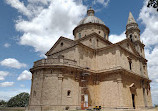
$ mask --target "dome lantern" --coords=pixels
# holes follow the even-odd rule
[[[87,16],[94,16],[95,12],[90,6],[90,9],[87,10]]]

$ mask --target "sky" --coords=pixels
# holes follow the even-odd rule
[[[149,78],[152,80],[151,87],[152,98],[153,104],[158,104],[158,52],[158,12],[156,12],[156,9],[146,7],[147,1],[145,0],[1,0],[0,5],[0,100],[8,100],[12,97],[19,93],[24,92],[30,93],[31,79],[31,74],[28,70],[33,66],[33,62],[40,59],[45,58],[45,54],[53,45],[61,35],[68,38],[73,39],[72,31],[77,25],[86,15],[87,10],[91,5],[95,12],[95,16],[101,19],[110,30],[110,34],[109,38],[111,42],[115,43],[122,40],[126,38],[125,35],[126,25],[129,13],[131,11],[135,19],[138,24],[141,31],[141,40],[145,45],[145,53],[148,60],[148,70]]]

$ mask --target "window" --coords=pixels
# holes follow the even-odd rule
[[[97,38],[97,48],[99,45],[99,43],[98,45],[99,41]]]
[[[104,39],[106,39],[106,33],[104,33]]]
[[[132,62],[133,61],[129,60],[129,67],[131,71],[132,69]]]
[[[71,91],[69,89],[67,92],[67,96],[71,96]]]
[[[132,38],[132,34],[130,34],[130,38],[131,42],[133,42]]]
[[[146,66],[144,64],[143,67],[144,74],[146,74]]]
[[[129,64],[129,69],[132,70],[132,61],[131,57],[127,57]]]
[[[63,42],[61,42],[60,46],[62,47],[63,46]]]
[[[81,38],[81,33],[78,34],[79,38]]]
[[[100,35],[100,30],[99,33]]]

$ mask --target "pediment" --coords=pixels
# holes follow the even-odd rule
[[[60,37],[50,50],[46,53],[46,56],[52,55],[52,54],[60,51],[65,49],[74,45],[74,41],[70,39],[64,37]]]
[[[134,46],[130,41],[129,39],[126,39],[122,41],[115,44],[118,44],[125,49],[132,53],[136,55],[139,55],[137,51],[136,51]]]

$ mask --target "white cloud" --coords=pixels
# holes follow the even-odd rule
[[[26,67],[27,65],[23,63],[21,63],[17,60],[14,58],[6,58],[8,59],[4,59],[4,60],[0,62],[0,65],[8,67],[15,68],[19,69],[23,67]]]
[[[7,48],[11,46],[11,44],[7,43],[5,43],[4,46],[5,47]]]
[[[10,90],[4,90],[6,91],[0,90],[0,99],[3,100],[8,101],[11,97],[15,96],[20,93],[25,92],[30,93],[30,90],[28,89],[10,89],[12,90],[8,89]]]
[[[148,47],[152,45],[158,45],[158,21],[157,17],[158,19],[158,14],[156,10],[153,8],[147,8],[146,3],[147,5],[147,0],[146,1],[144,4],[143,8],[142,8],[140,13],[139,16],[139,20],[143,21],[142,22],[146,27],[144,31],[141,36],[143,41],[146,45]]]
[[[123,32],[123,33],[119,35],[111,34],[109,37],[109,41],[112,41],[110,42],[115,43],[120,41],[126,38],[125,32]]]
[[[16,25],[16,30],[22,32],[23,34],[19,39],[19,43],[22,45],[26,45],[30,46],[34,48],[36,52],[40,52],[41,54],[45,54],[46,51],[48,51],[60,36],[65,36],[69,38],[73,38],[72,31],[74,28],[84,16],[86,13],[86,6],[82,5],[81,2],[77,2],[80,0],[73,1],[75,0],[28,0],[28,3],[25,7],[23,3],[18,0],[12,1],[14,0],[6,0],[8,4],[15,8],[20,12],[27,16],[21,17],[17,20]]]
[[[110,1],[111,0],[96,0],[96,2],[97,2],[104,5],[106,7],[107,7]]]
[[[14,82],[2,82],[1,84],[0,82],[0,87],[10,87],[14,85]]]
[[[141,10],[139,16],[139,21],[140,19],[145,26],[145,29],[143,33],[141,34],[141,38],[146,46],[145,50],[145,54],[148,61],[148,73],[149,77],[152,81],[151,85],[152,89],[151,92],[152,94],[153,104],[157,104],[158,102],[158,86],[157,88],[158,84],[158,62],[157,64],[158,58],[158,21],[157,17],[158,19],[158,14],[154,8],[147,8],[147,2],[149,1],[145,0],[144,3],[144,5]]]
[[[20,87],[25,87],[25,85],[23,84],[21,84]]]
[[[5,78],[9,73],[10,72],[4,71],[0,71],[0,80],[5,80]]]
[[[32,76],[31,72],[30,72],[26,70],[24,70],[19,76],[17,79],[18,80],[31,80]]]
[[[19,1],[20,0],[6,0],[7,4],[11,5],[12,7],[17,9],[18,11],[27,16],[30,16],[31,14],[31,12],[25,7],[24,3]]]

